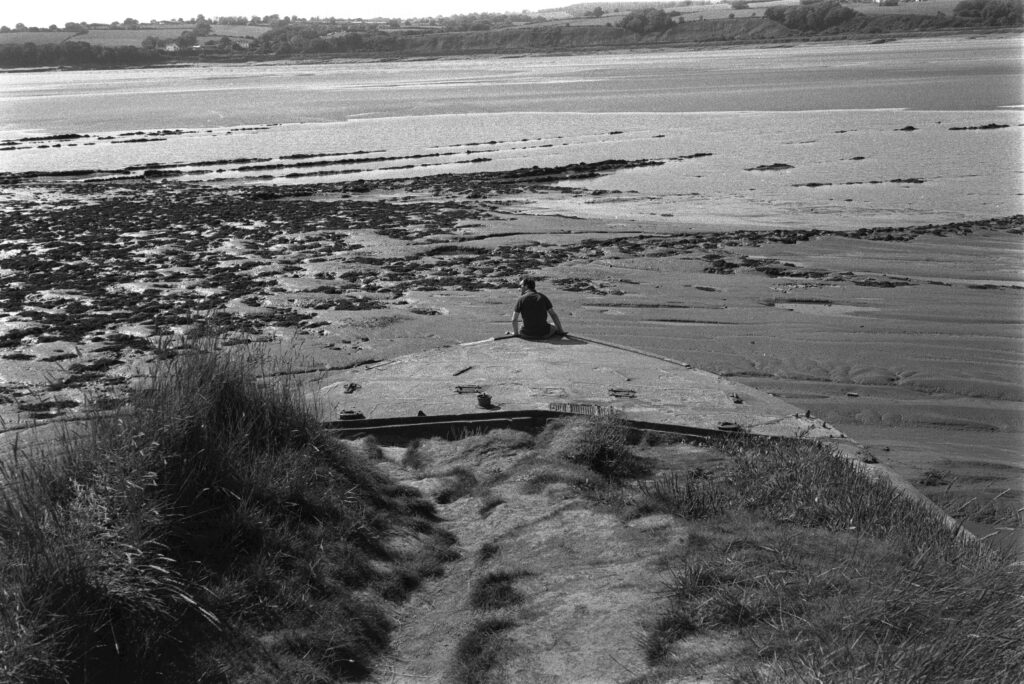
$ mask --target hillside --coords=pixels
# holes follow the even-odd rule
[[[752,2],[736,0],[729,3],[701,4],[685,3],[667,10],[650,8],[628,12],[621,8],[596,16],[563,12],[546,15],[466,15],[423,23],[390,21],[276,20],[268,24],[234,25],[207,24],[147,25],[129,28],[90,27],[76,32],[0,27],[0,68],[75,67],[102,67],[200,61],[236,61],[330,57],[389,58],[646,48],[660,46],[684,47],[747,44],[774,41],[838,39],[928,35],[938,33],[1019,29],[1024,22],[1022,0],[939,0],[911,5],[883,6],[834,0]]]
[[[382,51],[412,55],[431,55],[500,52],[524,52],[615,49],[728,41],[751,41],[784,39],[794,35],[793,31],[775,22],[757,18],[725,19],[678,24],[666,31],[653,33],[636,33],[614,26],[583,26],[543,25],[534,27],[505,29],[485,32],[451,33],[407,37],[381,43],[380,47]]]

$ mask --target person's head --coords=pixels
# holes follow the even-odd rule
[[[534,279],[529,277],[525,277],[520,281],[520,286],[522,291],[536,291],[536,283]]]

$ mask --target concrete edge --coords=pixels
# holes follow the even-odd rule
[[[909,499],[918,503],[935,516],[954,536],[957,541],[966,544],[979,543],[978,538],[964,527],[962,523],[953,518],[947,511],[930,499],[910,482],[885,465],[873,461],[873,457],[869,457],[863,446],[847,438],[843,440],[824,440],[822,441],[834,447],[838,455],[848,460],[861,472],[874,481],[886,481],[901,494]]]

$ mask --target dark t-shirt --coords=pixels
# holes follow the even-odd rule
[[[547,335],[550,330],[547,320],[547,312],[553,307],[549,299],[544,295],[531,290],[520,297],[515,306],[515,311],[521,314],[524,324],[520,334],[527,336],[540,337]]]

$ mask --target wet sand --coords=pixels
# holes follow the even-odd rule
[[[8,229],[0,246],[0,272],[5,282],[0,323],[0,415],[8,439],[18,426],[77,415],[90,407],[115,406],[140,365],[160,352],[160,338],[199,323],[241,339],[281,341],[300,354],[313,388],[336,368],[503,333],[508,327],[516,282],[524,271],[538,276],[569,330],[679,359],[777,395],[843,430],[981,534],[1021,527],[1022,486],[1024,279],[1024,216],[932,226],[882,227],[846,231],[679,226],[667,220],[603,218],[593,205],[610,197],[586,183],[652,162],[585,163],[559,168],[285,187],[213,187],[141,180],[66,184],[23,178],[3,188]]]

